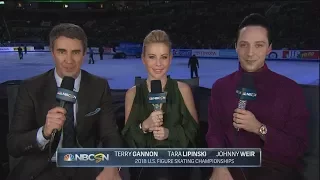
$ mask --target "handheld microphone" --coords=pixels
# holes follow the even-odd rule
[[[240,83],[239,86],[236,91],[236,95],[237,95],[239,99],[238,108],[241,109],[246,109],[246,107],[247,101],[251,100],[255,100],[257,95],[254,85],[253,75],[252,77],[252,75],[248,73],[244,73],[243,75]]]
[[[161,81],[159,80],[152,80],[151,83],[151,91],[148,96],[149,102],[149,103],[153,105],[155,111],[157,110],[161,110],[161,104],[166,103],[166,97],[167,93],[166,92],[162,92],[162,88]]]
[[[254,80],[252,75],[248,73],[244,73],[240,82],[239,86],[236,91],[236,95],[237,95],[239,99],[238,106],[239,109],[246,109],[247,101],[254,100],[255,100],[257,95],[254,85]],[[238,129],[237,129],[238,131],[240,130]]]
[[[254,100],[255,100],[257,95],[256,90],[254,86],[254,80],[252,74],[246,73],[244,73],[241,78],[241,80],[236,91],[236,94],[239,99],[238,106],[239,109],[246,109],[247,101]],[[244,179],[245,180],[247,180],[247,178],[242,168],[240,166],[240,171]],[[239,130],[239,128],[238,127],[235,136],[235,146],[237,145],[236,141]]]
[[[75,103],[76,101],[77,96],[77,92],[73,92],[75,79],[71,77],[65,76],[62,81],[61,85],[58,89],[56,96],[56,99],[60,101],[60,102],[59,106],[63,108],[64,108],[66,102]],[[51,135],[51,141],[53,141],[56,133],[57,133],[58,129],[54,129]]]

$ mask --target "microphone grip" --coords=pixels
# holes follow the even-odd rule
[[[238,107],[240,109],[246,109],[246,107],[247,101],[245,100],[239,100]]]
[[[160,104],[153,104],[154,110],[156,111],[160,111],[161,109],[161,108]]]
[[[247,101],[245,100],[239,100],[238,107],[240,109],[246,109],[246,107]],[[241,129],[237,128],[237,132],[238,131]]]
[[[66,101],[60,101],[60,102],[59,106],[63,108],[64,108]]]
[[[51,132],[51,136],[53,136],[53,138],[58,131],[57,129],[53,129],[52,134]]]
[[[50,141],[52,142],[54,139],[55,135],[58,131],[58,129],[54,129],[51,134],[51,137]],[[60,101],[60,102],[59,106],[63,108],[64,108],[65,104],[65,101]]]

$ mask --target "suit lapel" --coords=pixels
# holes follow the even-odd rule
[[[89,90],[88,88],[90,87],[88,84],[88,74],[84,71],[82,71],[80,86],[79,91],[77,97],[77,102],[78,108],[76,117],[77,125],[77,129],[81,129],[86,111],[88,109],[89,99],[90,98],[89,95],[90,95]]]
[[[38,102],[44,102],[40,104],[39,103],[40,108],[44,108],[42,112],[45,113],[41,116],[46,117],[48,111],[53,108],[59,105],[57,99],[56,101],[57,86],[56,81],[54,77],[54,70],[50,70],[48,73],[47,80],[47,82],[43,89],[43,93],[40,101]],[[40,118],[41,124],[44,124],[46,118]]]

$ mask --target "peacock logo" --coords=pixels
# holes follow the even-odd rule
[[[75,156],[71,154],[67,154],[65,155],[64,156],[64,161],[69,161],[67,162],[74,161],[75,160]]]

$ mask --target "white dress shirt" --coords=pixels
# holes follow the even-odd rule
[[[41,150],[42,148],[42,151],[49,142],[49,140],[46,140],[42,134],[43,126],[42,127],[41,126],[37,132],[37,142]],[[81,70],[79,74],[79,76],[75,79],[74,90],[72,91],[79,92],[81,77]],[[57,87],[60,87],[62,82],[62,78],[57,74],[56,69],[54,71],[54,75],[57,85]],[[73,107],[74,109],[74,125],[76,125],[76,116],[78,108],[78,106],[77,102],[76,102]],[[63,135],[62,133],[61,136],[58,147],[61,147],[62,143]],[[55,153],[52,159],[52,161],[55,161],[56,159],[56,153]]]

